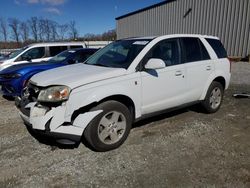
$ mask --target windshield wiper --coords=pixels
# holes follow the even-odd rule
[[[109,67],[109,66],[102,64],[96,63],[98,64],[92,64],[92,65],[104,67]]]

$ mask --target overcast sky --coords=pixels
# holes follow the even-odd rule
[[[0,0],[0,17],[8,18],[15,17],[23,21],[33,16],[48,18],[56,21],[61,24],[74,20],[76,21],[81,36],[87,33],[91,33],[98,34],[111,29],[115,29],[116,25],[115,18],[133,11],[134,11],[160,2],[164,0]]]

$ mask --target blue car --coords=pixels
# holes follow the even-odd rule
[[[34,75],[40,72],[59,67],[80,62],[84,62],[86,59],[97,51],[97,49],[83,48],[79,49],[75,49],[67,50],[53,57],[53,58],[46,62],[36,63],[29,63],[14,65],[5,69],[1,71],[0,72],[0,84],[1,92],[3,96],[10,97],[21,96],[21,92],[22,90],[26,85],[29,79]]]

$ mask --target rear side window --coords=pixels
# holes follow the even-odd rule
[[[83,46],[81,45],[72,45],[74,46],[70,46],[70,49],[83,48]]]
[[[50,56],[54,56],[66,50],[67,50],[67,46],[51,46],[50,48],[49,46]]]
[[[184,58],[183,58],[185,63],[188,62],[192,62],[206,60],[210,59],[210,57],[205,47],[201,41],[197,38],[193,38],[192,37],[188,38],[181,38],[182,42],[183,52]]]
[[[227,57],[227,53],[224,47],[220,41],[216,39],[206,39],[207,41],[213,49],[216,54],[218,58],[225,58]]]
[[[199,40],[200,47],[202,56],[202,60],[206,60],[211,59],[203,43]]]

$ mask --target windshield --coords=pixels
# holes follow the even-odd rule
[[[85,62],[86,64],[100,66],[118,68],[128,68],[132,62],[141,51],[151,40],[149,39],[134,39],[128,40],[130,39],[126,40],[122,40],[118,41],[112,43],[100,50],[92,56]]]
[[[65,60],[76,52],[77,51],[71,50],[62,52],[59,54],[50,59],[50,61],[48,62],[55,63],[60,62]]]
[[[13,52],[9,54],[8,58],[11,59],[16,57],[21,53],[28,48],[28,46],[23,48],[22,48]]]

